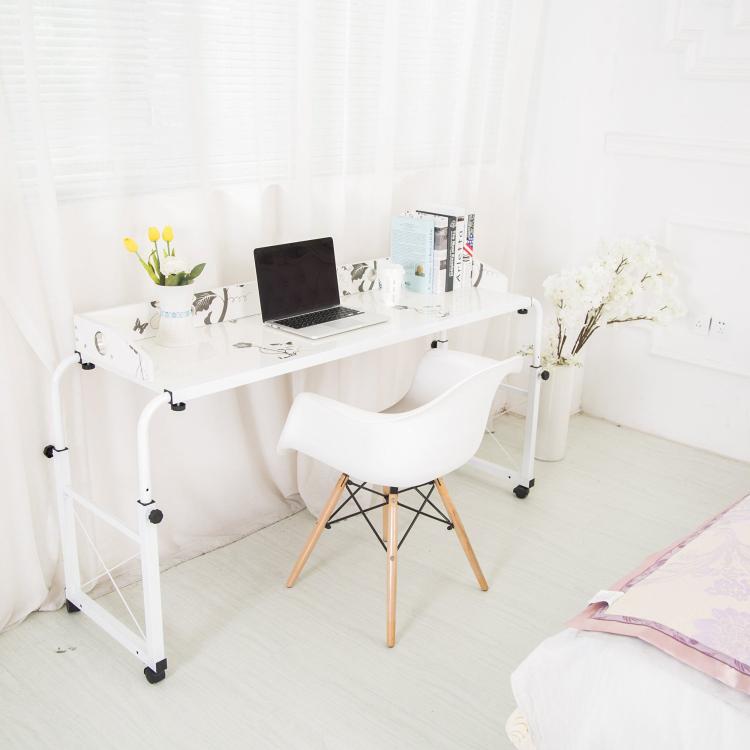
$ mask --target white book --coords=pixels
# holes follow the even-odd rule
[[[454,258],[454,289],[456,290],[468,287],[464,260],[465,223],[466,223],[464,214],[456,217],[456,228]]]
[[[465,234],[463,244],[463,252],[462,256],[464,267],[464,272],[463,277],[467,287],[472,285],[473,268],[475,257],[475,213],[467,213],[465,216]]]

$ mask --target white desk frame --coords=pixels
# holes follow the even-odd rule
[[[478,288],[444,295],[438,300],[450,314],[443,318],[408,310],[392,310],[390,322],[314,342],[264,327],[258,316],[197,329],[197,334],[205,339],[201,357],[195,358],[192,367],[187,367],[184,358],[194,356],[189,352],[159,348],[150,338],[139,342],[142,351],[150,355],[154,366],[144,377],[144,367],[129,375],[114,367],[112,355],[86,344],[81,329],[106,329],[111,344],[124,345],[110,338],[118,334],[109,311],[76,317],[77,344],[81,350],[63,360],[53,372],[51,400],[53,444],[45,447],[45,455],[53,459],[65,579],[66,603],[69,612],[82,611],[145,665],[144,672],[149,682],[157,682],[164,678],[167,666],[163,630],[157,526],[164,516],[153,498],[150,461],[149,426],[155,411],[169,404],[174,411],[184,411],[185,403],[204,396],[408,340],[434,335],[433,346],[447,346],[447,330],[504,315],[532,313],[534,320],[533,351],[527,388],[504,387],[528,394],[523,453],[518,471],[474,457],[472,464],[511,485],[517,497],[525,497],[534,483],[534,457],[540,383],[548,374],[541,369],[539,357],[542,332],[542,307],[534,298]],[[136,531],[72,489],[69,452],[65,434],[60,387],[64,374],[77,363],[86,371],[100,365],[156,393],[139,414],[137,429],[138,494]],[[122,623],[81,589],[76,522],[76,507],[85,508],[138,544],[143,584],[145,624],[143,630],[133,615],[137,632]],[[260,353],[258,349],[232,349],[232,340],[274,341],[293,337],[300,347],[299,355],[282,360]],[[346,297],[346,304],[380,310],[377,293]],[[437,300],[406,293],[404,303],[415,307],[433,303]],[[101,556],[91,541],[103,567],[116,589],[120,592]]]

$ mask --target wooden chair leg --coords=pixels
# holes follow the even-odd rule
[[[398,496],[396,488],[389,488],[388,492],[387,557],[387,634],[386,641],[389,648],[395,646],[396,620],[397,570],[398,538],[397,524],[398,516]]]
[[[334,511],[348,480],[348,475],[342,474],[339,478],[320,516],[290,574],[286,584],[290,589],[295,583],[314,548],[327,522]]]
[[[386,504],[382,508],[382,517],[383,539],[386,543],[388,539],[388,534],[389,512],[387,502],[390,491],[389,487],[384,486],[382,489],[385,496]]]
[[[484,576],[460,518],[456,510],[445,484],[441,478],[437,478],[434,483],[440,495],[449,517],[453,525],[460,543],[472,568],[481,589],[484,591],[488,591],[488,585]]]

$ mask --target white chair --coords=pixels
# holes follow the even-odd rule
[[[455,531],[482,590],[487,590],[488,586],[442,477],[464,465],[476,452],[482,439],[495,393],[506,375],[521,370],[522,360],[520,356],[500,361],[451,350],[436,349],[428,352],[420,362],[410,389],[399,403],[382,413],[369,412],[314,393],[300,393],[294,401],[278,444],[278,450],[297,450],[338,470],[341,474],[287,581],[288,588],[295,583],[324,529],[337,521],[333,519],[351,499],[359,510],[351,515],[363,515],[387,553],[387,646],[395,645],[396,582],[398,548],[420,514],[442,522]],[[399,505],[416,514],[399,543],[397,532],[397,513]],[[384,498],[380,504],[363,509],[355,496],[362,489]],[[399,501],[399,491],[416,490],[422,498],[421,507],[413,508]],[[367,514],[379,507],[383,508],[383,540],[379,535]],[[437,489],[447,512],[447,518],[430,499],[433,489]],[[334,510],[345,488],[349,496],[339,508]],[[383,486],[383,493],[368,488],[365,483]],[[439,516],[423,511],[429,505]]]

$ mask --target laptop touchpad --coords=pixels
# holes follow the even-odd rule
[[[326,326],[334,328],[344,328],[348,329],[352,328],[357,321],[359,316],[354,316],[327,322],[325,324]]]

